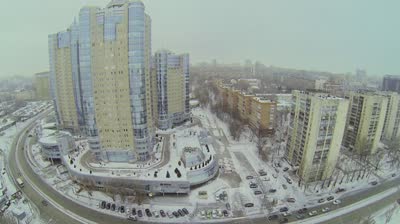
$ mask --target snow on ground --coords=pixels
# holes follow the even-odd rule
[[[399,204],[395,203],[393,203],[385,208],[374,213],[372,216],[376,223],[377,224],[396,224],[400,223],[400,208]],[[392,215],[390,216],[389,214],[391,213]]]

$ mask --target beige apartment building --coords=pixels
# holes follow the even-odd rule
[[[383,130],[382,139],[386,141],[395,140],[399,139],[400,137],[400,133],[399,129],[400,123],[400,95],[396,92],[383,92],[382,94],[387,97],[388,101],[388,104],[386,112]]]
[[[42,72],[40,73],[36,73],[34,76],[34,84],[33,82],[35,93],[35,98],[38,100],[50,100],[50,87],[49,72]]]
[[[275,116],[277,109],[277,102],[269,100],[265,98],[261,97],[252,97],[251,100],[251,113],[249,116],[249,123],[254,132],[259,131],[261,132],[255,134],[271,134],[274,132]]]
[[[311,182],[329,178],[332,174],[338,159],[346,121],[346,116],[349,103],[346,99],[331,96],[322,93],[304,92],[296,90],[292,92],[293,96],[293,105],[291,113],[291,119],[289,129],[289,136],[285,153],[285,157],[290,164],[298,168],[297,173],[302,182]]]
[[[239,92],[237,95],[238,99],[237,102],[238,100],[237,108],[240,116],[242,120],[247,121],[248,121],[252,112],[252,100],[254,97],[254,95],[245,93],[246,92]]]
[[[352,92],[345,98],[348,98],[350,102],[349,111],[347,117],[346,131],[345,136],[344,147],[350,150],[354,150],[360,154],[372,154],[376,152],[380,140],[383,132],[384,124],[387,111],[388,102],[388,98],[380,93],[370,92]]]

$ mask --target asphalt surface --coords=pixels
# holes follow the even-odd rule
[[[62,195],[42,180],[32,169],[28,163],[24,152],[23,147],[27,137],[27,131],[34,127],[34,120],[32,123],[18,133],[12,145],[9,157],[9,167],[12,175],[15,179],[20,176],[27,177],[29,181],[24,178],[25,186],[21,190],[35,205],[38,209],[40,213],[40,217],[48,223],[66,224],[85,223],[85,221],[76,221],[80,218],[72,218],[69,214],[73,213],[77,216],[95,223],[132,223],[131,221],[101,213],[83,206]],[[394,195],[385,198],[368,206],[359,209],[325,223],[358,223],[360,217],[367,217],[373,211],[377,211],[382,208],[393,203],[396,199],[400,197],[400,193],[396,192]],[[383,191],[392,187],[396,187],[400,185],[400,178],[396,178],[366,190],[351,194],[345,197],[340,198],[342,202],[340,207],[346,206]],[[264,217],[255,219],[243,218],[238,218],[234,221],[228,221],[225,223],[278,223],[279,220],[269,221]],[[326,204],[320,205],[313,208],[309,208],[309,211],[316,210],[320,212],[323,207],[331,207],[331,210],[337,209],[330,204]],[[42,204],[43,198],[40,193],[44,193],[46,197],[51,198],[51,202],[46,206]],[[48,115],[43,113],[37,117],[36,120]],[[297,219],[293,215],[289,217],[290,222]],[[174,220],[165,219],[166,223]],[[33,187],[28,183],[33,183]]]

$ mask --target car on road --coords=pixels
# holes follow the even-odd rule
[[[377,185],[379,183],[377,181],[373,181],[369,184],[373,185]]]
[[[335,193],[338,193],[346,191],[345,188],[338,188]]]
[[[288,197],[287,202],[291,202],[292,203],[296,202],[295,198],[289,198]]]
[[[280,224],[287,223],[288,223],[288,219],[286,218],[284,218],[279,221]]]
[[[324,200],[326,199],[322,198],[318,200],[318,203],[322,203],[326,201]]]
[[[334,196],[329,196],[327,199],[327,201],[332,201],[334,198]]]
[[[143,215],[142,210],[139,209],[137,212],[138,217],[142,217]]]
[[[330,208],[328,207],[326,207],[321,210],[323,213],[330,211]]]
[[[254,191],[255,196],[256,195],[259,195],[263,193],[261,192],[263,191],[258,190]]]
[[[319,213],[315,210],[312,211],[307,214],[310,216],[314,216],[318,214]]]
[[[248,207],[253,207],[255,205],[252,203],[247,203],[243,206]]]
[[[334,206],[335,205],[338,205],[342,202],[338,199],[334,200],[336,201],[333,201]]]
[[[278,219],[278,215],[274,214],[275,215],[270,215],[268,218],[268,220],[274,220]]]
[[[282,207],[282,209],[281,207],[279,211],[282,212],[287,212],[289,209],[286,207]]]
[[[245,177],[247,178],[245,179],[249,180],[255,178],[253,176],[250,175]]]
[[[278,190],[274,189],[271,189],[270,188],[269,193],[274,193]]]
[[[130,215],[127,219],[131,221],[137,221],[137,217],[135,216]]]
[[[295,218],[299,219],[303,219],[305,216],[302,214],[300,214],[295,216],[297,217]]]

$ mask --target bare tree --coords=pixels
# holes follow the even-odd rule
[[[12,215],[8,214],[3,214],[5,215],[0,216],[0,223],[11,224],[17,224],[18,222]]]
[[[397,205],[395,204],[384,213],[385,217],[385,224],[390,222],[391,219],[397,208]]]

